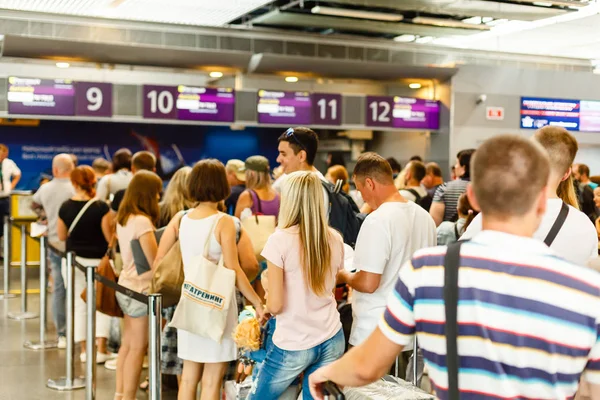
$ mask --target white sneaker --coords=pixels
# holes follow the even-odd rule
[[[113,353],[108,354],[102,353],[97,353],[96,356],[96,363],[98,364],[102,364],[106,362],[111,359],[111,354]],[[84,364],[87,360],[86,353],[81,353],[80,356],[80,361]]]
[[[64,336],[60,336],[58,337],[57,348],[60,349],[66,349],[66,343],[67,345],[66,337]]]
[[[104,367],[109,370],[115,371],[117,368],[117,360],[116,358],[108,360],[104,363]]]

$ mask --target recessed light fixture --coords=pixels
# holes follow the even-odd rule
[[[212,78],[219,78],[223,77],[223,73],[219,71],[213,71],[209,73],[209,76]]]
[[[401,42],[406,43],[415,41],[416,37],[415,35],[408,34],[404,34],[402,35],[396,36],[393,40],[397,42]]]
[[[56,65],[56,67],[60,68],[65,69],[70,67],[70,64],[67,62],[57,62]]]
[[[417,38],[415,42],[421,44],[431,43],[435,38],[432,36],[425,36]]]
[[[289,83],[295,83],[299,81],[298,77],[294,76],[287,76],[286,78],[285,76],[285,81]]]
[[[333,16],[354,18],[361,19],[366,19],[389,22],[398,22],[403,20],[403,15],[398,14],[378,12],[363,10],[359,10],[340,8],[320,6],[316,6],[311,9],[311,14],[319,14]]]
[[[409,88],[414,89],[419,89],[423,86],[419,83],[410,83],[409,86]]]
[[[482,22],[482,17],[480,16],[474,16],[462,20],[462,22],[470,24],[475,24],[475,25],[483,23]]]

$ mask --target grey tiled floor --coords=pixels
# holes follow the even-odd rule
[[[8,312],[20,310],[20,297],[12,299],[0,301],[0,400],[46,399],[51,400],[77,400],[85,398],[85,389],[69,392],[59,392],[46,388],[46,381],[50,378],[57,378],[65,375],[65,350],[56,350],[34,351],[23,348],[23,343],[28,340],[38,341],[39,337],[39,319],[20,321],[11,320],[6,317]],[[100,364],[97,369],[97,400],[112,400],[114,395],[115,381],[115,372],[107,370]],[[28,311],[39,311],[39,295],[30,294],[28,298]],[[48,339],[55,336],[51,321],[52,316],[48,315]],[[163,393],[163,399],[168,400],[176,398],[176,392]],[[76,362],[76,376],[83,374],[83,364]],[[142,400],[147,398],[146,394],[140,391],[137,398]],[[28,287],[39,287],[35,282]],[[76,348],[76,361],[80,350]]]

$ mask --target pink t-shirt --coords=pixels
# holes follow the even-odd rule
[[[119,284],[130,289],[141,293],[148,290],[152,276],[152,271],[148,271],[139,276],[136,270],[133,255],[131,248],[131,241],[139,238],[146,233],[154,231],[154,226],[150,219],[144,215],[130,215],[125,226],[117,225],[117,233],[120,250],[123,263],[123,268],[118,281]]]
[[[317,296],[305,283],[301,258],[299,227],[295,226],[285,229],[277,229],[269,238],[261,254],[268,261],[284,270],[284,306],[282,312],[276,316],[276,328],[273,338],[274,344],[283,350],[296,351],[309,349],[321,344],[334,336],[342,327],[333,292],[335,288],[337,272],[344,267],[344,249],[342,237],[334,230],[330,228],[331,268],[325,287],[327,294],[323,296]]]

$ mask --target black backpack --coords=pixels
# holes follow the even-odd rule
[[[344,242],[354,248],[356,243],[360,228],[366,216],[365,214],[361,214],[356,204],[350,196],[340,189],[342,188],[341,180],[334,185],[328,182],[322,181],[323,186],[327,192],[329,201],[329,225],[333,228],[337,230],[342,234]]]
[[[410,188],[406,188],[402,190],[404,190],[409,192],[415,196],[415,203],[420,206],[428,212],[430,208],[432,203],[433,198],[428,193],[427,195],[422,197],[415,189]]]

